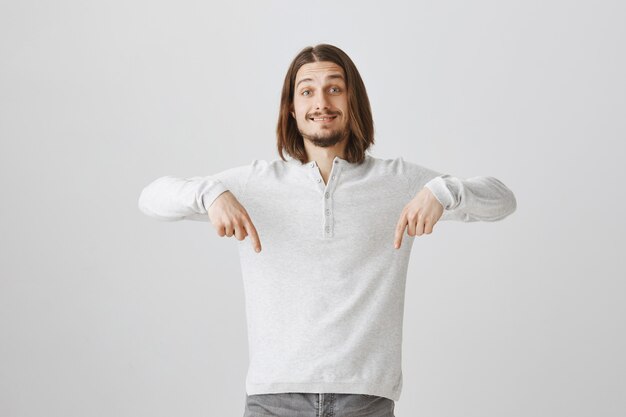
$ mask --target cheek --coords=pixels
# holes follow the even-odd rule
[[[333,103],[336,108],[340,110],[341,110],[342,113],[346,114],[348,109],[348,104],[346,100],[342,98],[340,98],[335,102]]]
[[[306,111],[301,107],[303,106],[294,103],[294,109],[295,115],[297,119],[301,119],[305,118],[306,114]]]

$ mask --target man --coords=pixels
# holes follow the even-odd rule
[[[277,149],[281,158],[270,162],[259,160],[209,176],[181,178],[170,176],[158,178],[143,189],[138,204],[143,213],[162,220],[209,220],[220,236],[237,237],[245,291],[250,363],[246,381],[247,398],[245,416],[264,415],[291,417],[304,413],[391,417],[402,388],[401,353],[404,294],[407,268],[414,236],[430,234],[438,220],[487,221],[501,220],[516,210],[515,195],[498,179],[480,176],[464,180],[400,159],[379,159],[365,153],[374,142],[373,120],[365,87],[356,66],[342,50],[329,44],[304,48],[293,60],[284,80],[277,131]]]

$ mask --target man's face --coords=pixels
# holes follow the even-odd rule
[[[296,83],[291,114],[296,119],[299,132],[305,140],[311,141],[315,146],[326,147],[332,146],[341,141],[348,133],[348,98],[346,88],[344,69],[332,62],[322,61],[303,65],[296,74]],[[327,117],[326,121],[321,119]]]

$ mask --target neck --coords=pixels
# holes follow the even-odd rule
[[[345,160],[345,149],[347,141],[347,137],[333,146],[323,147],[316,146],[304,139],[304,145],[307,157],[307,162],[315,161],[320,166],[330,166],[336,156]]]

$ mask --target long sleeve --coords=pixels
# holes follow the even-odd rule
[[[251,164],[228,169],[213,175],[205,176],[182,177],[168,176],[159,177],[143,188],[138,199],[138,207],[144,214],[161,221],[192,220],[209,222],[208,209],[214,200],[225,191],[229,191],[234,194],[237,199],[241,201],[248,180],[258,160],[254,160]]]
[[[481,221],[497,221],[503,219],[515,211],[517,205],[514,193],[498,179],[491,176],[479,176],[463,179],[448,174],[444,174],[422,166],[408,162],[404,162],[409,178],[409,191],[412,198],[424,187],[429,189],[444,207],[444,212],[440,220],[452,220],[468,222]]]

